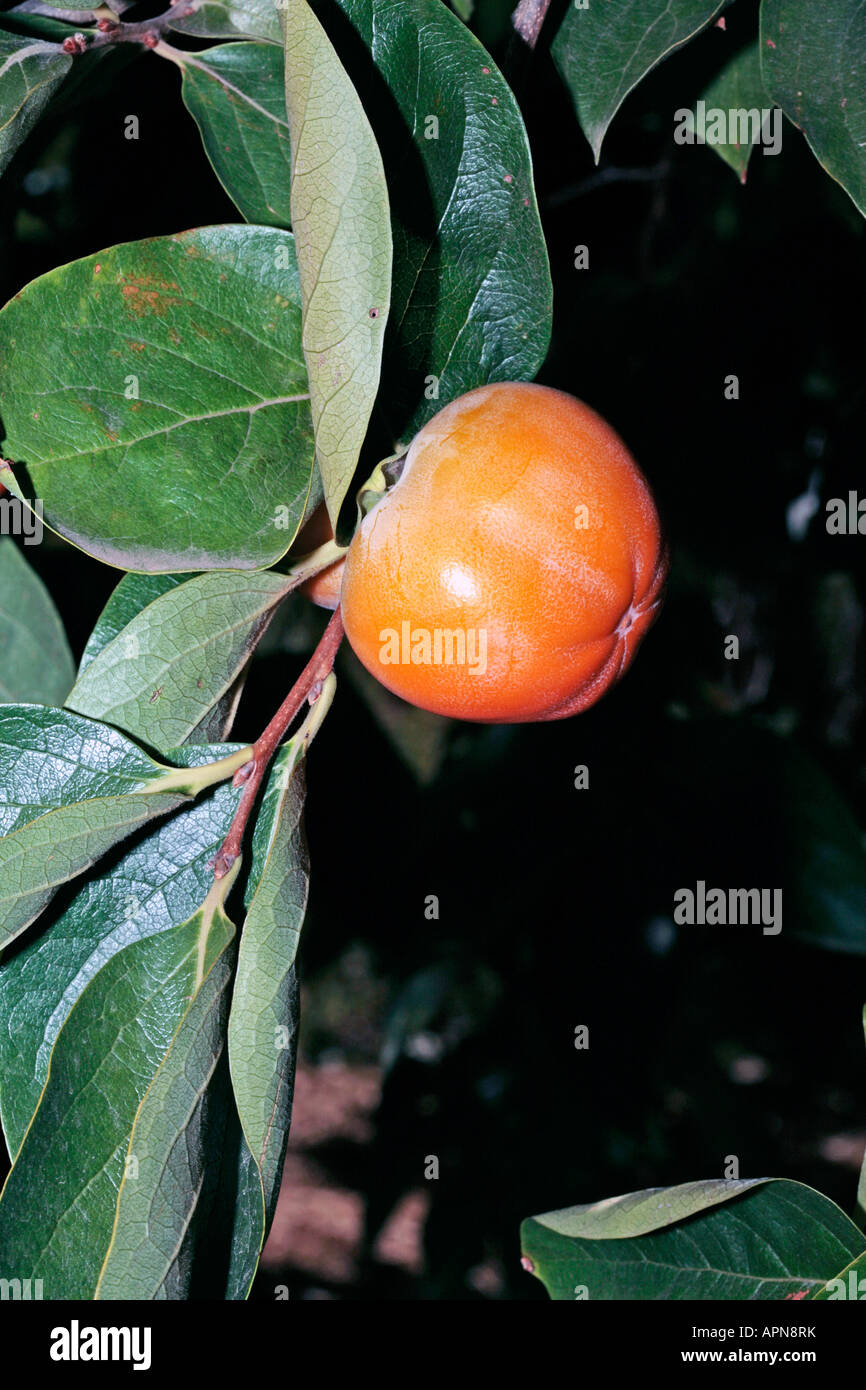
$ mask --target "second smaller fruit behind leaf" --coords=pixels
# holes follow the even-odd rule
[[[339,605],[344,565],[344,560],[340,559],[300,585],[300,592],[318,606],[333,610]],[[324,501],[315,510],[301,529],[292,546],[290,555],[295,558],[310,553],[334,538],[334,533]]]
[[[618,436],[593,410],[567,394],[530,383],[501,383],[473,390],[439,412],[412,441],[400,479],[364,519],[349,548],[341,587],[346,636],[360,660],[387,688],[419,707],[460,719],[503,723],[563,718],[588,708],[624,673],[657,612],[668,566],[656,508],[647,482]]]

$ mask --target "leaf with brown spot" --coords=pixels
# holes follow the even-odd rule
[[[275,229],[232,224],[126,244],[59,268],[31,283],[0,312],[0,389],[6,433],[1,452],[16,464],[10,485],[22,499],[41,498],[46,525],[94,556],[121,568],[152,572],[265,568],[281,558],[322,493],[315,470],[307,375],[301,344],[301,296],[292,235]],[[58,319],[56,303],[74,303],[76,314]]]

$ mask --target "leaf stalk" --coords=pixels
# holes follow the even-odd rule
[[[252,758],[235,773],[234,786],[243,785],[244,790],[229,832],[214,861],[214,877],[219,880],[227,874],[239,856],[243,838],[257,795],[269,766],[292,721],[306,702],[315,708],[316,702],[324,698],[323,713],[316,712],[317,718],[308,717],[299,734],[308,741],[312,738],[333,698],[334,682],[331,678],[335,658],[344,635],[341,609],[337,606],[311,658],[267,727],[252,747]]]

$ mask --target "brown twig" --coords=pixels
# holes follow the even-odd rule
[[[149,19],[133,23],[125,23],[120,16],[102,9],[96,16],[96,28],[89,27],[66,38],[60,46],[71,55],[80,54],[90,49],[118,43],[139,43],[148,48],[154,48],[165,30],[171,27],[178,19],[190,16],[199,9],[201,0],[175,0],[164,12]],[[67,11],[40,4],[38,0],[26,0],[25,4],[17,7],[19,12],[66,20],[73,23],[81,23],[88,11],[72,7]]]
[[[539,37],[551,0],[521,0],[512,14],[512,24],[514,28],[529,48],[534,48]]]
[[[88,47],[97,47],[107,44],[115,43],[138,42],[149,48],[155,47],[164,31],[180,18],[185,18],[195,13],[199,6],[200,0],[179,0],[165,11],[151,19],[134,23],[126,23],[120,22],[115,25],[107,21],[105,27],[100,22],[98,33],[93,36]]]
[[[310,660],[271,721],[252,747],[253,758],[235,774],[233,786],[244,785],[244,790],[229,831],[214,861],[214,878],[223,878],[239,856],[243,838],[257,794],[271,761],[289,726],[306,701],[315,703],[323,684],[331,672],[344,632],[341,610],[339,606],[334,612]]]

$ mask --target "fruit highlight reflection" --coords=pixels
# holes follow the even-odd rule
[[[476,389],[445,407],[419,432],[409,448],[400,479],[362,521],[343,562],[319,577],[318,596],[335,605],[339,580],[346,634],[358,658],[387,688],[416,706],[461,719],[505,723],[564,718],[588,708],[625,673],[658,611],[667,572],[667,554],[649,485],[617,434],[589,407],[563,392],[534,384],[502,383]]]

